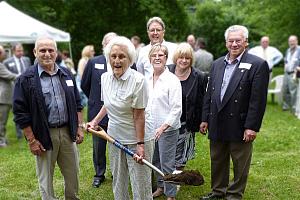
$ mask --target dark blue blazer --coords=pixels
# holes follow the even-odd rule
[[[222,101],[220,99],[221,86],[225,69],[224,56],[214,61],[211,69],[207,92],[204,99],[202,114],[202,121],[208,122],[209,139],[217,141],[242,141],[245,128],[246,129],[250,129],[258,132],[260,128],[265,110],[267,98],[267,93],[269,78],[269,70],[267,62],[256,56],[247,53],[247,50],[243,55],[240,62],[236,67],[233,73],[229,84]],[[249,69],[242,67],[241,63],[248,63],[252,65]]]
[[[81,83],[81,88],[85,95],[87,96],[88,100],[88,121],[91,121],[98,113],[102,107],[103,105],[103,101],[101,101],[101,75],[106,72],[107,72],[107,65],[106,60],[104,55],[100,55],[90,59],[88,61],[82,76]],[[104,126],[102,125],[107,126],[108,122],[108,118],[106,115],[101,122],[98,124]]]
[[[42,91],[42,87],[40,82],[40,78],[38,74],[38,65],[36,64],[29,68],[21,75],[18,78],[15,85],[13,99],[13,106],[14,120],[22,129],[29,126],[32,128],[35,138],[39,140],[42,144],[46,150],[52,149],[52,145],[48,123],[47,110],[45,102]],[[77,89],[76,82],[74,77],[69,70],[61,66],[58,72],[61,83],[63,88],[65,92],[65,96],[67,104],[67,108],[69,120],[68,124],[70,131],[70,136],[75,143],[76,139],[78,126],[78,119],[77,112],[81,111],[83,107],[80,102],[80,98],[79,93]],[[66,82],[72,79],[73,85],[68,86]]]

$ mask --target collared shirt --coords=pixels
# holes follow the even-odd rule
[[[124,74],[118,79],[114,76],[112,72],[107,72],[101,75],[101,97],[104,102],[105,107],[109,118],[108,129],[108,134],[120,142],[124,144],[135,144],[137,140],[133,116],[133,109],[143,109],[146,107],[148,96],[147,86],[144,77],[138,72],[130,68],[128,68]],[[144,141],[148,141],[153,138],[153,136],[145,133]]]
[[[22,61],[22,57],[20,58],[18,58],[14,55],[13,57],[16,64],[16,67],[18,71],[18,75],[19,75],[23,72],[25,71],[24,62]]]
[[[283,57],[282,53],[276,48],[271,46],[269,46],[265,49],[261,46],[257,46],[253,48],[252,48],[247,52],[254,55],[255,55],[267,61],[270,70],[272,69],[274,65],[278,64]]]
[[[55,69],[53,74],[48,74],[39,64],[38,67],[38,72],[40,79],[42,90],[46,105],[47,109],[48,119],[49,126],[52,127],[59,126],[67,123],[68,121],[68,116],[66,100],[65,96],[65,92],[60,81],[59,72],[60,68],[56,65],[55,64]]]
[[[244,52],[240,54],[235,60],[231,61],[229,59],[229,54],[226,55],[224,59],[225,69],[224,73],[223,78],[221,89],[221,91],[220,98],[222,102],[222,100],[226,91],[230,81],[233,73],[238,63],[239,63]]]
[[[147,81],[152,75],[153,73],[153,68],[150,62],[149,57],[149,53],[152,47],[151,43],[146,46],[141,48],[136,65],[137,67],[137,71],[143,74],[145,74],[144,75]],[[167,47],[168,51],[168,57],[166,65],[173,64],[173,56],[177,46],[175,43],[167,42],[168,41],[163,41],[162,44],[163,45]]]
[[[290,48],[287,50],[285,58],[285,67],[284,71],[287,73],[290,73],[295,71],[296,67],[300,65],[300,48],[298,45],[293,53],[292,53]]]
[[[166,68],[165,70],[159,77],[154,86],[153,83],[153,76],[149,78],[148,83],[149,81],[149,98],[146,110],[146,132],[151,132],[154,136],[156,128],[158,128],[163,124],[167,124],[170,126],[167,131],[175,130],[181,127],[180,119],[182,112],[182,90],[180,82],[178,78]]]

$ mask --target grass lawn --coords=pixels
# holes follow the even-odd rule
[[[255,200],[300,200],[300,120],[296,119],[291,113],[281,111],[280,106],[268,102],[267,109],[261,130],[255,142],[252,163],[249,177],[244,199]],[[15,130],[11,116],[7,127],[8,133],[9,147],[0,149],[0,200],[31,199],[40,199],[37,181],[35,174],[35,160],[29,151],[28,147],[25,140],[16,141]],[[84,200],[96,199],[103,200],[112,200],[113,196],[111,186],[111,176],[108,170],[106,174],[107,180],[97,189],[91,187],[93,177],[92,152],[92,137],[87,135],[83,144],[79,145],[80,157],[80,198]],[[208,148],[208,138],[197,134],[197,141],[196,158],[188,163],[188,169],[199,169],[205,178],[205,184],[199,187],[191,186],[183,186],[178,193],[177,200],[195,200],[210,191],[210,162]],[[54,185],[57,197],[63,200],[63,180],[57,167],[55,173]],[[162,197],[157,200],[165,199]]]

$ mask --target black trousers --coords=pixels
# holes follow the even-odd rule
[[[93,161],[95,172],[94,180],[95,179],[102,177],[104,178],[105,176],[104,177],[106,170],[106,145],[107,141],[97,136],[93,135]],[[102,127],[107,133],[107,127],[101,126]]]

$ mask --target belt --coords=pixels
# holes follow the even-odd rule
[[[63,123],[65,124],[55,125],[49,125],[50,128],[61,128],[67,126],[67,123]]]
[[[290,75],[294,73],[294,71],[290,71],[292,72],[284,72],[289,75]]]

